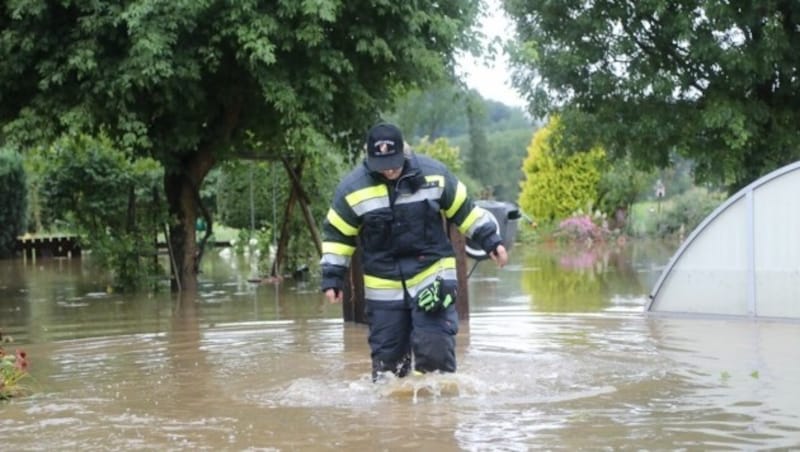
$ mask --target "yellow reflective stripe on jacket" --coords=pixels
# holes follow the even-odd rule
[[[455,257],[447,257],[440,260],[406,281],[407,285],[415,285],[432,275],[436,274],[447,269],[456,269],[456,261]]]
[[[472,209],[472,210],[464,221],[459,226],[458,224],[458,229],[462,234],[466,234],[472,225],[482,217],[483,213],[482,209],[476,207]]]
[[[369,275],[364,275],[364,280],[365,288],[376,289],[402,289],[402,281],[398,280],[393,280],[382,278],[377,277]]]
[[[447,218],[452,218],[458,210],[463,204],[467,198],[467,188],[463,183],[459,181],[457,185],[456,192],[453,202],[450,207],[446,210],[445,214]]]
[[[450,269],[456,269],[456,259],[453,257],[448,257],[439,260],[433,264],[406,281],[406,286],[413,286],[423,281],[428,277]],[[383,278],[364,274],[364,279],[365,287],[375,289],[393,289],[402,288],[402,281]]]
[[[401,281],[388,280],[372,277],[368,283],[365,275],[365,286],[364,295],[367,300],[382,301],[392,301],[403,300],[405,296]],[[457,280],[457,272],[455,268],[442,268],[433,268],[434,272],[425,271],[411,280],[407,282],[405,289],[410,297],[415,298],[421,290],[431,285],[438,276],[447,280]],[[376,284],[383,287],[372,287],[367,284]]]
[[[326,218],[330,224],[334,226],[337,229],[343,234],[347,236],[354,236],[358,234],[358,229],[348,223],[333,209],[329,209]]]
[[[446,269],[434,274],[429,275],[425,278],[415,284],[411,285],[407,285],[406,289],[411,297],[416,297],[419,291],[431,285],[438,276],[444,279],[453,280],[457,280],[456,268],[451,269]]]
[[[357,190],[345,196],[345,199],[351,207],[356,205],[366,200],[379,197],[388,197],[388,190],[386,186],[382,184],[376,185]]]
[[[384,301],[404,300],[404,292],[402,287],[386,288],[375,288],[365,287],[365,298],[369,300]],[[456,269],[445,269],[443,271],[430,275],[415,285],[407,285],[406,289],[410,297],[415,298],[420,291],[432,284],[438,276],[446,280],[457,280],[457,274]]]
[[[436,182],[438,186],[443,188],[445,185],[445,181],[444,176],[440,175],[426,175],[425,178],[426,182]]]
[[[355,248],[356,247],[336,242],[325,241],[327,242],[322,242],[322,250],[323,254],[329,253],[341,255],[346,256],[352,256],[355,251]]]

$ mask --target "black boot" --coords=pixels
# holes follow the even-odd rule
[[[378,382],[381,378],[381,376],[387,372],[392,372],[396,377],[401,378],[407,375],[411,368],[411,358],[410,354],[406,354],[402,359],[395,363],[388,364],[381,360],[373,361],[372,372],[372,382]]]

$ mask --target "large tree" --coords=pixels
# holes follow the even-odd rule
[[[202,208],[197,191],[211,168],[221,160],[235,157],[238,152],[299,161],[313,161],[313,152],[329,152],[331,148],[317,149],[321,137],[340,144],[360,141],[363,131],[402,89],[436,80],[453,67],[454,50],[472,42],[472,27],[477,14],[479,0],[440,0],[436,2],[393,2],[382,0],[189,0],[20,0],[3,2],[0,11],[0,141],[23,147],[50,141],[63,132],[74,129],[90,133],[103,130],[128,152],[153,155],[164,164],[167,199],[172,217],[170,239],[183,289],[196,289],[195,221]]]
[[[665,165],[672,150],[695,159],[699,178],[722,182],[734,190],[763,174],[800,157],[800,5],[795,1],[651,0],[645,1],[585,0],[538,1],[504,0],[504,6],[516,25],[517,40],[513,45],[514,86],[525,93],[533,113],[538,116],[559,112],[569,138],[598,142],[613,154],[632,154],[638,161],[653,165]]]

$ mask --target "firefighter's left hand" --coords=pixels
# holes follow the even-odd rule
[[[490,253],[490,257],[496,264],[500,268],[504,267],[508,261],[508,255],[507,251],[504,246],[500,243],[494,251]]]
[[[341,303],[343,299],[343,291],[335,288],[330,288],[324,291],[324,295],[328,302],[332,304]]]

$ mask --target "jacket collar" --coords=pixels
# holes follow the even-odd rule
[[[406,158],[404,163],[403,170],[398,180],[419,175],[421,173],[421,169],[415,153],[411,152],[406,154]],[[379,172],[370,170],[366,163],[366,158],[362,162],[364,169],[375,179],[385,182],[390,182]]]

